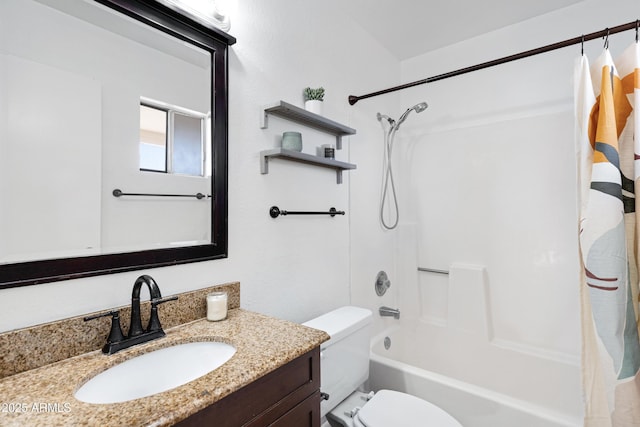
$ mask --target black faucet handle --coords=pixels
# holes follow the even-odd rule
[[[121,342],[124,338],[120,323],[119,310],[112,310],[109,311],[90,316],[84,317],[84,321],[88,321],[104,317],[112,316],[111,330],[107,339],[107,345],[105,345],[105,349],[110,343]],[[103,350],[104,353],[104,347]]]
[[[119,317],[119,311],[117,310],[113,310],[105,312],[104,312],[89,316],[84,317],[84,321],[88,321],[93,320],[104,317],[118,315]]]
[[[162,331],[162,326],[161,326],[157,310],[157,305],[167,302],[177,300],[179,296],[172,296],[170,297],[160,298],[156,298],[151,300],[151,312],[149,322],[147,328],[147,332],[151,332]]]
[[[178,299],[178,296],[169,296],[171,297],[167,297],[161,298],[151,299],[150,303],[151,301],[152,306],[156,306],[163,303],[176,300]]]

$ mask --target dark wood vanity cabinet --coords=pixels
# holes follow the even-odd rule
[[[319,347],[297,358],[285,365],[269,373],[199,412],[175,425],[181,427],[191,426],[234,427],[320,427],[320,358]]]

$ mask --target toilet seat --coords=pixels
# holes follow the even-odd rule
[[[390,426],[401,427],[431,426],[436,427],[461,427],[463,426],[444,410],[431,403],[409,394],[388,390],[380,390],[361,408],[353,418],[354,427],[386,427]]]

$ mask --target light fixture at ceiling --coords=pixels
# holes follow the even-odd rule
[[[207,26],[213,26],[226,32],[230,30],[230,19],[228,11],[228,1],[218,0],[155,0],[158,2],[170,8],[189,15],[193,19]]]

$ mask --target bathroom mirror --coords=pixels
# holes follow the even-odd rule
[[[227,251],[227,49],[236,39],[214,27],[207,26],[152,0],[1,0],[0,5],[0,289],[134,270],[223,258]],[[140,112],[149,105],[166,114],[163,166],[149,169],[141,159],[142,141],[153,141],[152,126],[143,125]],[[189,152],[188,166],[184,166],[184,153]]]

